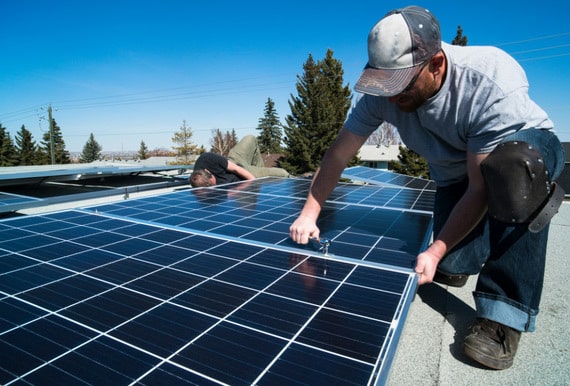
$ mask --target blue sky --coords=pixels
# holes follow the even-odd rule
[[[443,41],[451,42],[460,24],[471,45],[497,45],[518,59],[529,77],[531,97],[552,117],[561,140],[570,142],[570,27],[566,21],[570,6],[565,2],[546,0],[539,2],[504,1],[450,2],[437,1],[409,2],[358,1],[346,2],[322,1],[289,1],[285,2],[249,1],[136,0],[60,1],[2,0],[0,6],[2,20],[0,72],[0,122],[14,136],[23,123],[38,143],[48,128],[47,107],[52,106],[53,116],[60,127],[68,150],[81,151],[91,132],[106,151],[138,150],[142,139],[150,149],[172,147],[172,134],[185,122],[193,129],[193,141],[208,148],[212,130],[236,130],[237,135],[258,134],[256,129],[268,98],[272,98],[282,122],[290,112],[288,103],[295,94],[295,84],[310,53],[319,61],[330,47],[343,65],[345,83],[353,86],[367,60],[366,41],[368,31],[385,13],[394,8],[415,4],[429,8],[440,19]]]

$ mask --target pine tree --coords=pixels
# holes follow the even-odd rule
[[[55,164],[67,164],[71,163],[69,152],[65,148],[65,142],[64,142],[60,127],[56,123],[55,119],[52,119],[53,129],[53,144],[55,159]],[[52,164],[51,155],[51,150],[50,131],[44,133],[42,140],[40,144],[40,164]]]
[[[257,139],[261,153],[280,153],[282,150],[282,130],[278,115],[275,109],[275,104],[269,97],[265,105],[264,117],[259,119],[259,124],[257,128],[260,132],[260,133]]]
[[[457,32],[455,37],[452,41],[451,44],[453,45],[466,46],[468,41],[467,37],[465,36],[463,36],[463,30],[461,26],[459,25],[457,28]]]
[[[95,161],[99,159],[101,155],[102,147],[95,139],[93,133],[90,133],[89,139],[84,146],[79,161],[82,163],[89,163]]]
[[[399,150],[398,161],[392,162],[392,169],[396,172],[402,174],[428,179],[430,178],[429,170],[427,161],[417,153],[410,149],[406,148],[402,146],[399,146]]]
[[[139,149],[138,154],[139,159],[144,160],[148,158],[149,158],[149,151],[144,141],[142,139],[140,145]]]
[[[31,132],[26,129],[24,124],[22,125],[20,131],[16,134],[15,139],[16,146],[15,144],[16,155],[18,162],[17,164],[22,166],[29,165],[35,165],[38,161],[38,147],[33,138]]]
[[[298,96],[293,98],[289,103],[291,114],[286,117],[286,123],[284,127],[286,148],[284,158],[279,165],[294,174],[316,171],[325,152],[330,146],[341,129],[350,105],[352,96],[348,86],[343,86],[343,71],[341,62],[333,57],[333,52],[329,48],[325,58],[321,61],[315,62],[311,54],[303,66],[304,72],[298,79],[296,87]]]
[[[2,125],[0,123],[0,166],[16,166],[18,163],[16,150],[10,135]]]
[[[187,126],[186,121],[183,119],[183,123],[178,132],[175,132],[172,139],[175,145],[173,148],[176,152],[177,160],[174,164],[180,164],[187,165],[192,162],[192,156],[196,153],[197,145],[192,143],[192,139],[193,133],[191,127]]]

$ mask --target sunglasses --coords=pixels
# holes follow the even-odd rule
[[[407,92],[413,87],[420,75],[423,71],[425,67],[429,64],[429,60],[428,60],[421,66],[419,71],[416,74],[411,80],[410,83],[399,93],[405,93]]]

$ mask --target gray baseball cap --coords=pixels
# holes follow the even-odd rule
[[[391,11],[374,26],[368,36],[368,62],[355,87],[357,92],[378,96],[391,96],[396,95],[403,91],[409,84],[421,65],[432,58],[441,48],[441,36],[439,23],[433,14],[426,9],[415,5]]]

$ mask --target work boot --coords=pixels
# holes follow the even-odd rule
[[[437,269],[433,279],[434,283],[435,282],[453,287],[463,287],[467,282],[469,276],[462,274],[451,274],[445,273]]]
[[[471,333],[464,339],[464,352],[468,357],[481,364],[492,369],[500,370],[509,368],[512,364],[517,350],[521,332],[499,323],[487,319],[479,318],[471,328]]]

